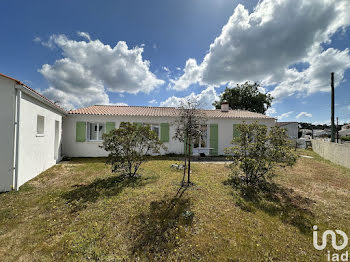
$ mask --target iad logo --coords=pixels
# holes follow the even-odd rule
[[[328,235],[331,236],[331,242],[332,246],[334,249],[339,251],[344,249],[348,244],[348,238],[346,234],[346,233],[341,230],[335,230],[335,232],[332,230],[327,230],[323,232],[321,245],[318,244],[318,234],[317,230],[318,228],[315,224],[313,227],[313,243],[314,247],[318,250],[322,250],[326,248],[327,244],[327,239]],[[349,261],[348,256],[348,251],[338,254],[340,253],[335,253],[331,254],[331,253],[328,249],[327,254],[327,260],[330,261]],[[338,245],[336,233],[340,235],[342,237],[342,241],[340,241],[341,245]]]

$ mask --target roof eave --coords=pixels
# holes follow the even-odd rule
[[[41,102],[46,105],[55,110],[61,113],[65,116],[69,115],[67,114],[69,113],[65,110],[59,107],[52,104],[52,102],[50,102],[45,99],[39,95],[27,88],[26,87],[24,84],[20,83],[18,83],[18,85],[22,92]]]

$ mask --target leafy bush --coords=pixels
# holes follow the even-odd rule
[[[246,124],[244,123],[237,126],[240,135],[231,142],[235,145],[226,149],[226,153],[230,155],[229,159],[234,162],[231,166],[234,176],[238,177],[248,185],[253,185],[261,181],[274,174],[274,170],[278,165],[279,167],[292,166],[296,161],[296,156],[293,151],[290,140],[285,132],[285,130],[278,127],[272,127],[268,133],[267,126],[255,124]]]
[[[119,128],[111,131],[107,134],[103,134],[103,145],[100,147],[109,152],[107,163],[112,165],[112,172],[124,172],[127,176],[131,177],[135,176],[141,164],[146,160],[146,156],[152,153],[159,153],[161,148],[167,149],[159,139],[157,134],[153,131],[151,129],[149,125],[142,125],[132,124],[128,122],[122,122]]]
[[[344,137],[346,136],[342,137],[341,136],[341,140],[346,141],[350,141],[350,137]]]

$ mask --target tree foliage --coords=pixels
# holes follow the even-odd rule
[[[159,139],[157,134],[153,131],[151,129],[149,125],[142,125],[132,124],[128,122],[122,122],[119,128],[111,131],[107,134],[103,134],[103,143],[101,147],[109,153],[107,160],[107,164],[112,164],[112,172],[117,172],[121,171],[131,178],[135,176],[141,164],[146,161],[146,156],[152,153],[159,153],[161,148],[167,149]]]
[[[246,110],[253,112],[265,114],[266,111],[271,105],[273,98],[270,94],[265,94],[260,92],[258,88],[261,86],[257,83],[252,84],[248,82],[243,83],[245,84],[238,85],[234,88],[230,88],[226,87],[225,91],[220,95],[219,101],[216,101],[212,104],[218,109],[220,109],[221,105],[224,100],[228,102],[231,109],[235,109]]]
[[[179,108],[179,115],[175,123],[175,133],[174,138],[184,143],[184,147],[185,151],[184,153],[185,157],[184,162],[184,175],[182,181],[182,185],[184,185],[184,180],[187,170],[187,185],[190,185],[191,161],[192,154],[191,149],[194,140],[203,135],[203,130],[201,127],[206,124],[207,120],[206,115],[200,109],[200,104],[197,100],[189,99],[182,102]]]
[[[264,181],[269,176],[273,175],[276,167],[281,167],[292,166],[296,161],[296,156],[294,152],[285,130],[278,127],[273,127],[268,131],[266,126],[255,123],[251,124],[246,124],[244,123],[237,126],[240,133],[232,142],[234,146],[226,148],[226,152],[232,156],[228,157],[234,162],[231,167],[235,176],[239,176],[247,185],[253,185],[261,181]]]

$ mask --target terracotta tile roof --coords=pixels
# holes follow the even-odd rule
[[[41,94],[35,90],[26,85],[20,81],[11,77],[8,76],[1,73],[0,72],[0,76],[2,76],[8,79],[15,81],[17,84],[22,86],[28,90],[35,95],[40,97],[50,104],[54,107],[66,113],[67,113],[67,111],[56,104]]]
[[[174,117],[178,116],[179,109],[172,107],[159,107],[137,106],[123,106],[101,105],[96,105],[88,107],[69,111],[68,114],[93,115],[104,115],[127,116],[142,116],[165,117]],[[230,110],[227,112],[223,112],[220,110],[201,110],[205,112],[208,118],[231,118],[254,119],[274,119],[274,118],[261,114],[248,111],[240,110]]]

